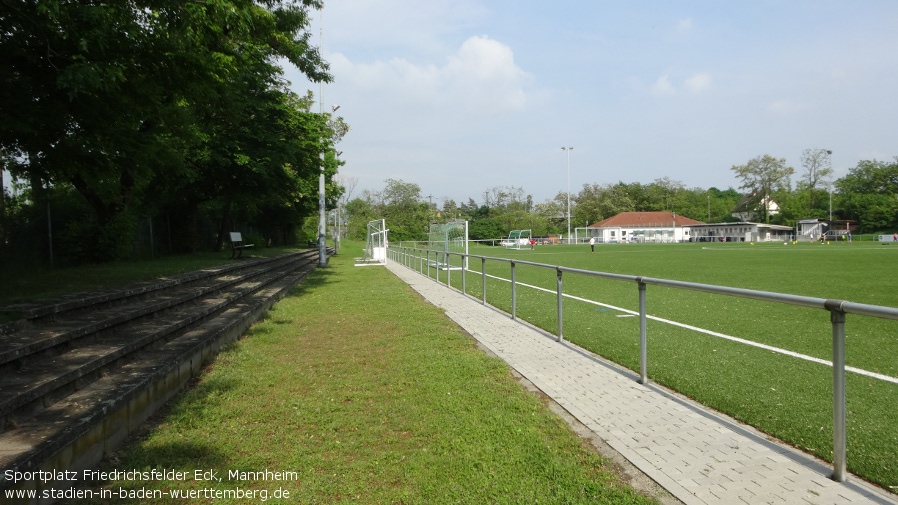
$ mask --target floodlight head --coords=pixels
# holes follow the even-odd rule
[[[340,105],[335,104],[333,105],[332,106],[332,112],[336,112],[340,107]]]
[[[832,151],[830,150],[826,150],[826,153],[829,155],[833,154],[832,153]]]

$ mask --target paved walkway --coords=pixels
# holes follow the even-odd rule
[[[388,262],[388,268],[434,305],[444,309],[450,318],[566,410],[640,470],[685,504],[898,504],[898,498],[853,476],[845,483],[837,483],[828,478],[833,469],[819,460],[768,439],[764,434],[652,384],[640,385],[637,374],[606,361],[570,343],[559,343],[551,336],[458,292],[394,262]]]

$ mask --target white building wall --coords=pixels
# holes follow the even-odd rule
[[[653,227],[641,228],[607,227],[605,228],[598,228],[598,236],[602,243],[625,243],[636,242],[659,243],[688,242],[693,230],[687,227]]]

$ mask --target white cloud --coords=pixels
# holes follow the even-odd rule
[[[702,92],[710,88],[711,84],[711,79],[710,75],[703,73],[698,73],[682,82],[682,87],[694,93]],[[673,84],[669,75],[665,74],[658,78],[649,90],[653,95],[660,96],[671,96],[677,94],[678,87]]]
[[[766,110],[769,115],[782,117],[794,115],[808,109],[807,105],[798,103],[788,100],[778,100],[769,104]]]
[[[687,33],[692,31],[693,27],[693,22],[691,18],[687,17],[687,18],[682,19],[678,22],[677,27],[677,33]]]
[[[343,55],[331,55],[331,63],[336,78],[343,82],[351,82],[353,86],[382,97],[390,96],[405,102],[412,102],[420,107],[437,108],[448,106],[455,108],[461,106],[470,111],[480,111],[487,114],[493,114],[523,109],[527,103],[525,84],[532,78],[515,63],[512,49],[506,45],[485,36],[469,37],[441,66],[430,64],[416,64],[400,58],[370,63],[354,63]]]
[[[666,96],[675,94],[676,91],[670,82],[668,75],[663,75],[655,82],[651,89],[652,94],[660,96]]]
[[[352,57],[377,55],[382,57],[386,54],[431,55],[445,52],[451,34],[469,30],[489,16],[489,9],[478,0],[430,0],[426,1],[412,0],[342,0],[338,2],[326,2],[324,12],[315,11],[312,26],[316,35],[321,26],[319,17],[323,15],[324,50],[340,47],[339,51]]]
[[[710,87],[711,83],[711,78],[708,74],[700,73],[688,78],[685,82],[686,88],[695,93],[701,92],[706,90]]]
[[[449,84],[455,91],[463,94],[465,101],[469,106],[482,107],[493,110],[521,110],[527,102],[523,86],[530,76],[515,64],[512,50],[506,44],[484,37],[472,37],[465,41],[458,52],[450,58],[445,73]]]

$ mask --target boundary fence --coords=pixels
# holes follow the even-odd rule
[[[845,320],[847,314],[898,320],[898,308],[858,303],[842,300],[820,298],[648,277],[594,271],[520,260],[468,254],[462,254],[418,248],[398,247],[388,249],[388,259],[430,277],[440,284],[440,271],[445,271],[445,285],[451,289],[452,268],[453,256],[458,258],[457,264],[469,265],[472,260],[480,259],[481,268],[479,272],[465,268],[455,269],[461,277],[461,293],[467,296],[466,281],[467,272],[479,274],[482,278],[480,303],[487,305],[486,262],[506,263],[509,267],[511,294],[511,319],[517,320],[517,292],[516,265],[524,265],[556,271],[557,330],[555,336],[560,343],[563,339],[563,300],[566,296],[563,290],[564,274],[596,277],[636,284],[638,292],[639,317],[640,383],[648,384],[647,321],[647,286],[652,285],[736,297],[823,310],[829,313],[832,333],[833,405],[833,471],[832,480],[843,483],[846,479],[847,429],[846,418]]]

